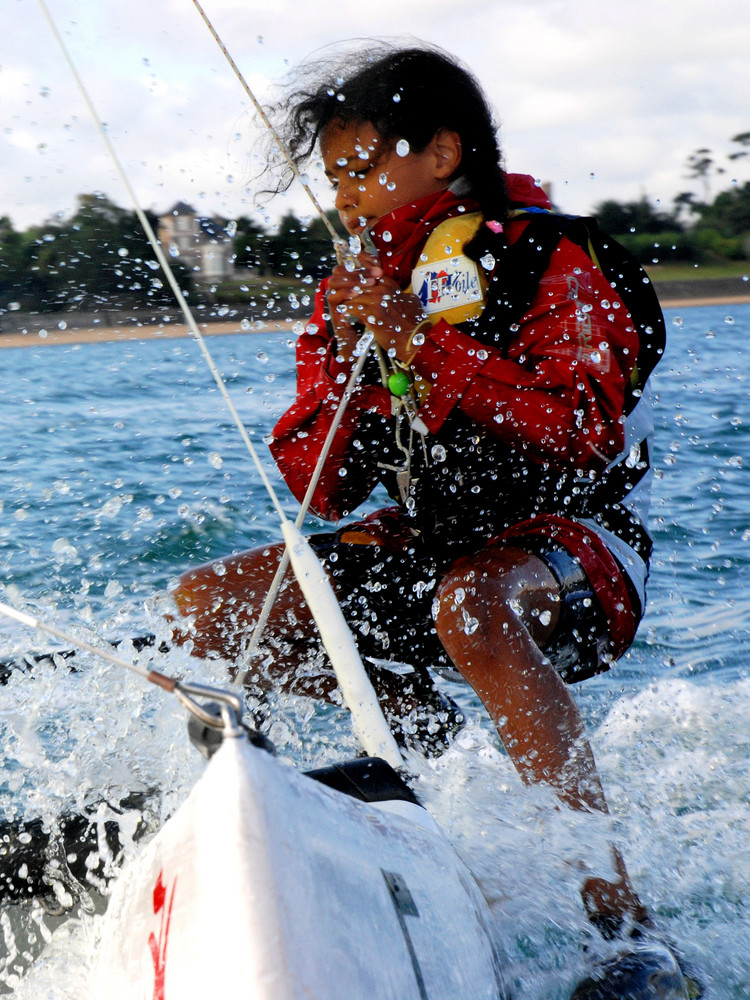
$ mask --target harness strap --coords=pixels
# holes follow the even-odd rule
[[[625,415],[631,413],[640,397],[646,381],[663,352],[666,336],[662,312],[653,286],[638,261],[616,241],[602,233],[595,219],[542,212],[520,211],[513,219],[528,220],[522,235],[510,246],[503,237],[487,229],[484,237],[487,247],[497,260],[489,290],[487,305],[479,320],[473,320],[463,324],[472,337],[493,345],[506,355],[521,320],[536,296],[541,279],[549,267],[553,252],[564,237],[583,249],[626,306],[636,328],[639,340],[638,354],[624,402]],[[573,516],[592,518],[625,539],[646,559],[651,549],[651,540],[640,519],[620,503],[649,470],[648,446],[645,440],[626,456],[599,476],[595,482],[583,484],[573,492],[568,510]],[[605,523],[601,511],[608,508]]]
[[[650,469],[648,442],[644,439],[626,456],[603,472],[594,482],[586,484],[584,489],[572,496],[568,510],[572,515],[581,518],[591,518],[626,541],[646,562],[649,558],[653,543],[648,533],[638,517],[621,503],[638,484]],[[606,509],[606,515],[601,512]]]
[[[519,322],[530,306],[537,292],[540,281],[549,266],[552,254],[564,237],[582,249],[623,301],[635,325],[639,340],[638,354],[625,400],[625,415],[629,414],[637,403],[644,385],[663,353],[666,340],[665,323],[656,292],[645,271],[632,254],[614,239],[601,232],[596,219],[543,212],[520,212],[514,215],[515,220],[528,220],[525,229],[515,243],[508,245],[503,237],[488,230],[484,236],[488,248],[498,261],[490,286],[490,301],[483,315],[483,326],[473,322],[471,335],[501,349],[505,355]],[[488,319],[492,330],[488,333],[486,327]]]

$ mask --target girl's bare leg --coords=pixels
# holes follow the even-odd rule
[[[459,560],[439,584],[436,623],[438,635],[454,663],[484,703],[510,757],[525,783],[543,782],[552,786],[562,801],[575,809],[607,812],[607,806],[591,748],[584,732],[582,720],[572,695],[540,648],[551,635],[559,618],[559,589],[553,574],[542,560],[518,548],[496,544],[469,558]],[[597,877],[587,880],[581,892],[589,913],[621,917],[627,913],[640,922],[648,917],[630,883],[621,856],[614,851],[615,869],[620,877],[613,883]]]
[[[220,657],[229,659],[234,673],[246,650],[281,558],[284,547],[282,542],[254,549],[200,566],[183,574],[172,592],[173,601],[186,620],[186,627],[178,631],[178,641],[192,642],[192,652],[199,657]],[[316,654],[319,649],[316,625],[290,568],[271,609],[260,645],[272,645],[273,655],[264,659],[262,669],[249,664],[248,683],[261,688],[277,687],[291,693],[327,697],[337,684],[330,671],[322,669],[320,674],[299,673],[299,665]]]

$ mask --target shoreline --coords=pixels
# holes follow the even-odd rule
[[[147,325],[127,324],[94,328],[88,327],[44,330],[44,336],[34,330],[23,333],[0,333],[0,348],[18,348],[153,340],[183,339],[193,335],[185,323]],[[295,320],[254,323],[251,329],[244,329],[240,322],[199,323],[198,328],[204,337],[227,335],[248,335],[291,332]]]
[[[660,304],[663,309],[672,308],[684,308],[704,306],[741,305],[750,304],[750,295],[738,295],[736,296],[727,296],[711,297],[707,296],[695,297],[684,296],[671,298],[666,296],[659,298]]]
[[[134,324],[109,327],[88,327],[46,330],[42,336],[39,332],[30,331],[23,333],[0,333],[0,348],[18,348],[120,342],[159,339],[179,339],[192,336],[186,323],[147,325]],[[296,319],[268,322],[259,322],[250,329],[243,329],[241,323],[231,322],[203,323],[198,325],[203,336],[272,334],[277,333],[291,333]],[[750,296],[725,296],[721,297],[665,297],[659,300],[663,309],[681,309],[704,306],[726,306],[750,304]]]

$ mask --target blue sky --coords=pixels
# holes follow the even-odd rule
[[[262,98],[299,60],[333,41],[376,36],[421,38],[453,51],[477,73],[498,113],[507,167],[552,183],[555,200],[564,211],[584,213],[604,199],[635,200],[645,194],[669,208],[676,193],[699,186],[686,177],[686,158],[699,147],[711,148],[728,172],[715,181],[713,190],[750,179],[750,159],[732,165],[724,159],[735,134],[750,130],[750,11],[745,0],[460,0],[382,0],[376,5],[332,0],[204,0],[204,7],[257,95]],[[257,133],[247,98],[189,0],[46,0],[143,206],[164,211],[181,198],[202,211],[231,217],[254,212],[258,185],[252,147]],[[0,182],[0,214],[8,214],[19,228],[72,212],[76,194],[100,190],[122,205],[129,204],[36,0],[4,0],[0,9],[0,105],[3,119]],[[271,223],[285,211],[307,212],[307,203],[297,192],[265,206]]]

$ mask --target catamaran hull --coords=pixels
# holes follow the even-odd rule
[[[106,916],[95,976],[95,996],[103,1000],[221,996],[223,990],[238,989],[252,1000],[441,1000],[494,1000],[505,996],[487,927],[489,918],[486,903],[448,841],[421,807],[407,802],[365,804],[315,782],[240,739],[226,739],[183,806],[117,880]]]

